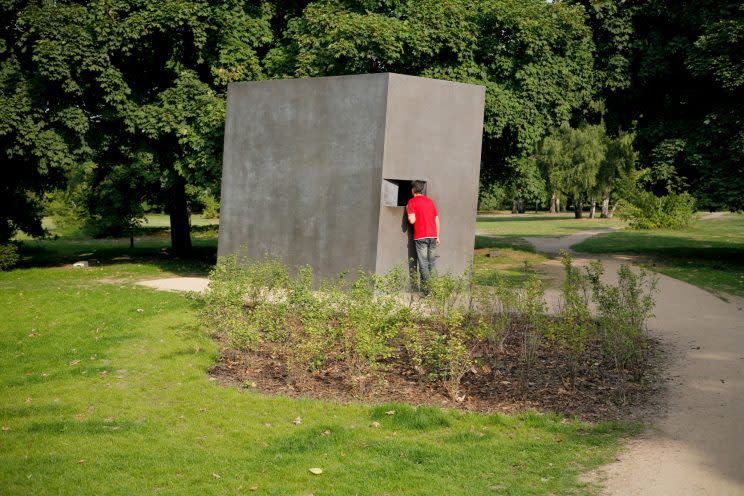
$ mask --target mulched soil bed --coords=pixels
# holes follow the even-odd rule
[[[640,381],[624,381],[625,399],[621,399],[621,389],[613,367],[603,359],[597,346],[591,346],[580,364],[575,385],[571,387],[568,377],[568,356],[558,347],[544,341],[538,349],[536,359],[526,382],[522,379],[523,367],[519,354],[521,338],[518,330],[511,333],[502,350],[492,355],[495,359],[480,358],[476,366],[464,377],[460,391],[466,396],[461,402],[453,401],[440,383],[423,380],[401,359],[388,362],[388,369],[380,373],[367,393],[360,397],[351,386],[347,370],[340,361],[303,380],[302,386],[288,384],[286,369],[277,354],[268,349],[252,352],[243,352],[228,348],[224,342],[220,342],[221,357],[209,374],[221,384],[241,387],[266,393],[298,397],[310,397],[340,401],[362,400],[373,403],[396,401],[476,411],[513,413],[532,409],[545,412],[557,412],[589,421],[638,419],[657,406],[662,381],[660,371],[662,354],[660,344],[652,339],[648,339],[649,359]]]

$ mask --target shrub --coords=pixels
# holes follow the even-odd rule
[[[569,370],[571,385],[574,385],[578,362],[593,334],[594,327],[591,313],[588,303],[588,290],[585,280],[578,269],[573,266],[571,255],[565,250],[561,250],[560,256],[565,273],[564,281],[562,286],[558,312],[555,319],[547,326],[547,337],[567,349],[570,356]]]
[[[280,261],[268,258],[261,261],[240,261],[238,254],[225,257],[220,257],[209,276],[209,289],[204,296],[205,307],[202,311],[202,319],[220,335],[225,337],[236,348],[244,350],[251,349],[260,343],[262,334],[274,335],[284,322],[285,306],[271,303],[277,299],[277,292],[285,288],[288,278],[286,269]]]
[[[529,373],[535,359],[536,354],[546,322],[546,307],[543,283],[536,274],[531,272],[525,281],[523,290],[518,293],[515,307],[520,317],[520,322],[524,327],[521,349],[521,356],[523,363],[523,383],[527,384],[529,380]]]
[[[638,229],[682,229],[690,225],[694,219],[695,207],[695,198],[687,193],[670,193],[666,196],[658,197],[651,192],[641,191],[634,194],[630,201],[622,200],[618,203],[618,216],[629,223],[631,227]]]
[[[479,194],[478,209],[482,211],[497,210],[501,209],[507,199],[507,192],[504,187],[496,183],[493,183],[488,186],[481,184]]]
[[[220,210],[220,204],[218,200],[209,192],[205,192],[198,197],[204,206],[202,214],[205,219],[215,219],[219,218]]]
[[[363,395],[369,381],[379,369],[383,368],[383,361],[393,356],[395,352],[394,339],[398,337],[402,329],[411,323],[411,311],[399,301],[399,295],[404,285],[404,272],[400,269],[396,269],[383,276],[361,273],[346,295],[340,290],[332,300],[344,302],[339,317],[344,357],[352,382],[352,387]]]
[[[611,286],[600,281],[604,271],[601,262],[595,261],[586,270],[592,286],[592,297],[597,306],[597,314],[601,345],[604,353],[614,364],[622,383],[623,383],[626,369],[631,368],[635,379],[640,378],[646,350],[646,321],[652,317],[655,304],[654,295],[657,289],[658,277],[642,269],[637,275],[628,265],[622,264],[618,270],[618,286]]]
[[[14,244],[10,243],[8,244],[0,245],[0,270],[6,271],[11,269],[16,266],[20,259],[17,246]]]

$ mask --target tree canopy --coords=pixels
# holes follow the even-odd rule
[[[141,215],[142,202],[163,207],[170,215],[174,251],[187,251],[190,245],[188,215],[191,189],[219,191],[219,183],[226,86],[232,81],[390,71],[485,85],[486,99],[481,181],[485,189],[497,184],[512,197],[534,202],[559,190],[584,201],[593,194],[602,197],[635,148],[639,162],[649,169],[647,186],[657,192],[691,190],[705,207],[744,208],[744,94],[744,6],[734,1],[703,0],[693,3],[652,0],[546,2],[542,0],[357,0],[280,1],[273,0],[177,1],[113,0],[49,2],[37,0],[0,1],[0,139],[6,179],[0,187],[0,241],[9,239],[17,229],[40,236],[43,201],[51,190],[75,188],[75,194],[85,196],[86,211],[104,234],[117,234]],[[546,136],[570,135],[580,141],[601,121],[606,123],[610,141],[620,135],[621,141],[596,145],[618,159],[612,165],[572,148],[551,167],[552,174],[540,174],[534,152]]]

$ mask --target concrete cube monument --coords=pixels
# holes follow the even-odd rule
[[[309,264],[322,279],[361,269],[381,273],[407,262],[411,253],[411,231],[405,220],[405,204],[411,196],[409,182],[414,179],[427,181],[427,193],[437,204],[441,225],[438,272],[463,273],[472,257],[478,189],[485,89],[481,86],[393,74],[362,75],[233,83],[228,88],[218,254],[245,253],[252,258],[274,255],[291,266]]]

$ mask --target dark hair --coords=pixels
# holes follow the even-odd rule
[[[426,188],[426,182],[421,180],[415,180],[411,182],[411,187],[414,193],[417,194],[423,194]]]

